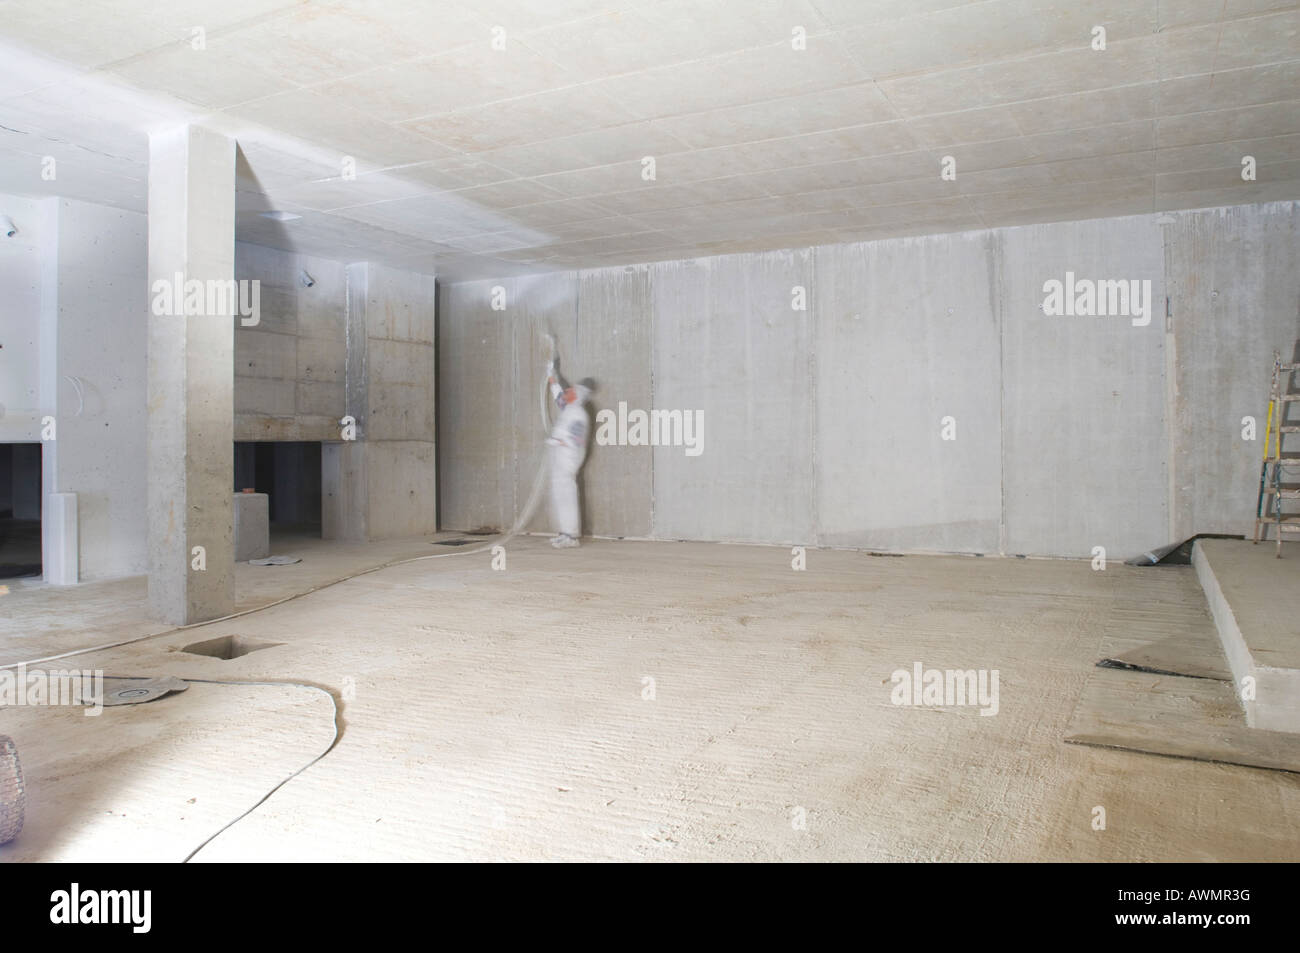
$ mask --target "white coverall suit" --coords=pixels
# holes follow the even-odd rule
[[[551,394],[561,412],[547,441],[550,461],[550,491],[552,518],[559,536],[552,543],[558,547],[576,545],[581,533],[581,523],[577,476],[585,460],[590,419],[585,403],[589,395],[588,389],[580,384],[565,388],[552,370],[550,377]]]

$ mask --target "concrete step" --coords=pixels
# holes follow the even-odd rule
[[[1203,588],[1233,676],[1236,692],[1250,727],[1276,731],[1300,732],[1300,547],[1284,542],[1282,559],[1276,558],[1276,543],[1254,544],[1247,540],[1201,539],[1194,544],[1192,561]],[[1299,530],[1295,525],[1280,525],[1278,529]],[[1248,683],[1251,691],[1242,693]]]

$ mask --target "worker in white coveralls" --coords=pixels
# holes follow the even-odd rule
[[[550,391],[560,412],[547,441],[550,460],[550,485],[552,517],[558,535],[552,539],[552,545],[558,548],[577,547],[581,533],[581,521],[577,477],[585,460],[590,423],[590,417],[585,405],[595,388],[595,383],[589,377],[570,387],[558,371],[558,358],[552,358],[547,368]]]

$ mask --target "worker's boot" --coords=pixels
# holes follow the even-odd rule
[[[560,534],[551,539],[551,545],[555,548],[571,548],[580,546],[579,540],[571,536],[564,534]]]

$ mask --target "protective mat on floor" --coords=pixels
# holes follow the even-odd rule
[[[112,707],[88,718],[81,707],[6,707],[0,710],[0,734],[12,736],[22,761],[26,785],[26,825],[17,839],[0,849],[0,861],[177,862],[329,746],[334,734],[334,707],[328,695],[305,687],[191,683],[187,691],[153,704]]]
[[[1207,638],[1205,630],[1199,627],[1134,649],[1105,658],[1097,663],[1102,668],[1130,669],[1153,673],[1231,681],[1232,676],[1217,638]]]
[[[1230,681],[1155,674],[1129,670],[1097,669],[1090,675],[1064,739],[1067,743],[1117,748],[1155,754],[1300,773],[1300,734],[1268,731],[1248,727]]]

